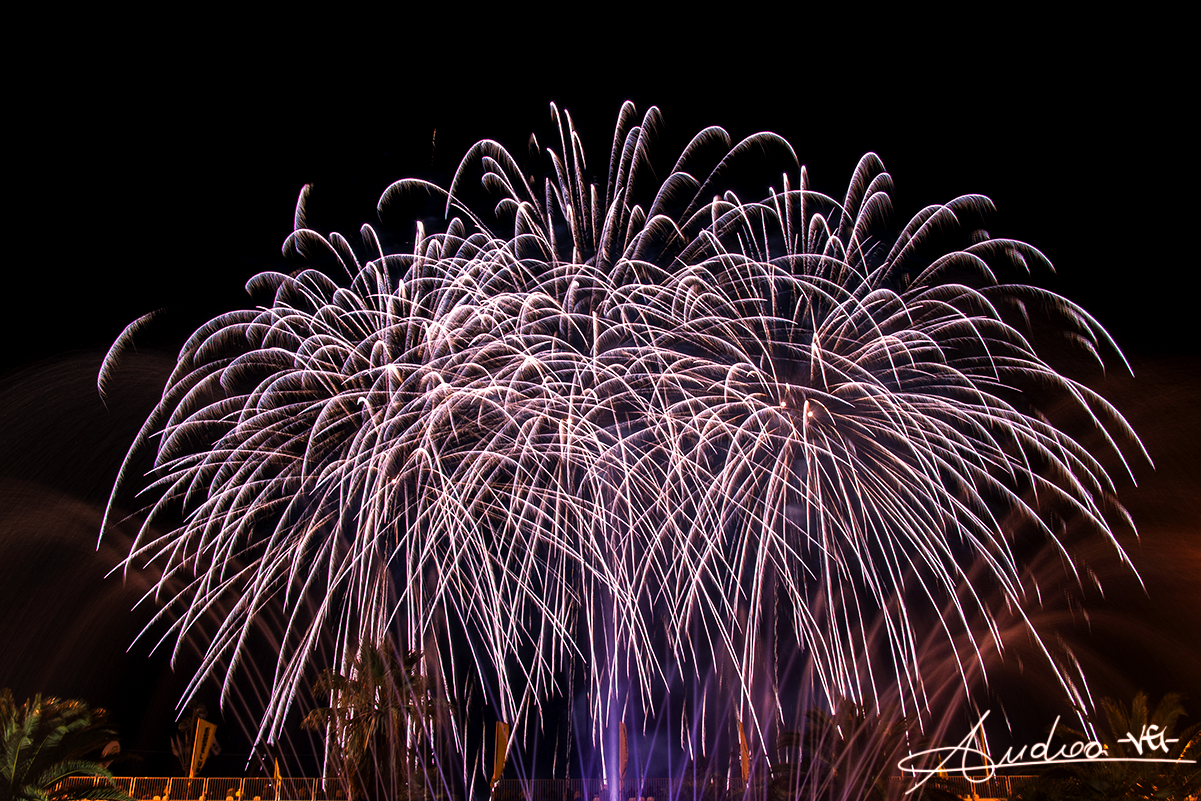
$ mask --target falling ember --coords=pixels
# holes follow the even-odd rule
[[[787,141],[765,132],[734,145],[720,127],[697,133],[661,184],[651,184],[650,132],[660,121],[653,107],[639,124],[629,103],[621,109],[604,182],[592,182],[570,116],[551,107],[561,148],[545,150],[548,177],[538,186],[499,143],[481,140],[465,155],[448,190],[414,178],[394,183],[380,199],[381,211],[405,197],[435,195],[444,209],[445,228],[430,234],[418,219],[412,252],[391,253],[368,225],[359,244],[306,229],[303,191],[286,251],[345,272],[261,273],[246,287],[267,305],[221,315],[194,333],[127,459],[152,448],[156,466],[144,484],[124,468],[116,490],[137,486],[152,498],[128,565],[153,560],[162,570],[179,638],[216,601],[233,599],[233,611],[210,641],[206,672],[236,656],[265,604],[282,601],[288,622],[262,733],[273,735],[308,677],[316,641],[332,631],[341,654],[391,633],[405,648],[435,648],[453,694],[462,691],[466,673],[478,674],[500,719],[517,722],[582,674],[597,738],[627,704],[651,714],[674,666],[717,665],[754,731],[761,687],[774,692],[766,639],[807,655],[823,692],[859,698],[871,692],[861,677],[922,697],[919,641],[931,631],[976,640],[987,593],[1020,612],[1031,604],[1021,581],[1023,540],[1056,541],[1055,519],[1082,518],[1121,553],[1106,516],[1123,515],[1104,465],[1044,413],[1066,399],[1113,447],[1142,448],[1124,420],[1105,400],[1042,361],[1023,332],[1028,308],[1042,309],[1091,355],[1114,345],[1091,316],[1064,298],[1004,278],[1047,259],[1029,244],[990,237],[975,225],[992,203],[975,194],[925,208],[898,231],[888,227],[890,178],[874,153],[861,158],[842,201],[814,191]],[[735,194],[743,162],[780,153],[778,184],[752,203]],[[864,641],[879,619],[886,639],[882,652]],[[986,585],[962,589],[983,563]]]

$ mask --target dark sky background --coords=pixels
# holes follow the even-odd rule
[[[1092,654],[1099,695],[1184,690],[1201,713],[1200,599],[1201,523],[1201,390],[1193,276],[1197,272],[1194,133],[1184,121],[1197,89],[1168,21],[1076,20],[1040,28],[1005,20],[846,20],[839,25],[763,18],[664,26],[576,26],[553,32],[481,19],[428,22],[363,20],[329,28],[319,21],[237,35],[228,21],[178,20],[163,36],[140,38],[121,19],[82,20],[43,45],[14,83],[9,109],[9,248],[0,378],[0,687],[85,698],[113,709],[128,748],[141,751],[144,770],[170,770],[162,753],[183,679],[140,644],[125,652],[147,615],[129,612],[139,586],[100,579],[121,554],[119,542],[94,550],[98,518],[121,456],[157,393],[183,336],[216,314],[246,304],[245,280],[265,269],[285,269],[280,253],[301,185],[314,183],[309,215],[316,228],[351,233],[375,219],[374,202],[390,181],[413,174],[446,182],[469,144],[487,136],[521,152],[531,131],[550,141],[549,101],[571,110],[596,173],[604,162],[621,100],[660,107],[665,121],[658,151],[670,160],[700,127],[719,123],[736,139],[766,128],[790,140],[818,189],[840,197],[860,154],[874,149],[894,176],[898,223],[925,205],[973,192],[990,196],[999,209],[989,232],[1033,243],[1049,256],[1058,273],[1030,278],[1077,301],[1102,321],[1130,359],[1137,376],[1077,374],[1112,399],[1139,431],[1159,470],[1136,465],[1139,487],[1119,486],[1144,539],[1124,538],[1147,583],[1148,596],[1118,570],[1093,605]],[[159,307],[165,315],[140,343],[106,408],[95,393],[95,371],[105,350],[128,322]],[[218,737],[244,762],[236,712],[226,711]],[[351,46],[376,26],[390,41]]]

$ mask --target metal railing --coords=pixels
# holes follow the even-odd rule
[[[158,777],[115,777],[112,781],[117,787],[139,801],[273,801],[345,801],[347,796],[342,783],[333,779],[285,778],[278,781],[267,777],[247,778],[225,777],[204,778]],[[69,777],[59,784],[59,788],[79,792],[94,787],[107,786],[108,780],[98,777]]]
[[[619,801],[739,801],[764,797],[766,788],[753,782],[750,787],[738,777],[711,776],[681,779],[645,778],[626,780],[617,794]],[[492,792],[491,801],[609,801],[608,789],[601,779],[532,780],[507,779],[499,781]],[[1036,780],[1038,776],[1010,775],[995,775],[986,781],[973,783],[963,777],[938,779],[938,785],[964,799],[1007,798]],[[898,782],[913,781],[911,777],[895,777]]]
[[[736,795],[741,797],[746,787],[740,779],[729,780],[725,777],[668,779],[644,777],[625,781],[618,792],[618,800],[623,801],[632,798],[636,801],[677,801],[684,799],[699,801],[718,801]],[[491,794],[492,801],[610,801],[609,789],[602,779],[522,780],[517,778],[498,781]]]
[[[938,779],[938,786],[957,794],[963,799],[987,799],[996,798],[1007,799],[1015,793],[1032,785],[1040,778],[1035,775],[1005,775],[997,774],[984,781],[973,782],[961,776]]]
[[[343,784],[335,779],[303,778],[285,778],[278,781],[267,777],[248,778],[116,777],[111,782],[138,801],[347,801]],[[695,779],[640,778],[628,780],[617,794],[620,801],[727,801],[744,798],[748,788],[740,778],[699,777]],[[609,801],[607,783],[599,779],[526,780],[506,779],[498,782],[491,793],[491,801]],[[1038,777],[997,775],[984,782],[974,784],[963,778],[941,778],[939,785],[965,798],[1007,798]],[[94,787],[107,786],[108,780],[98,777],[71,777],[62,781],[57,787],[79,792]]]

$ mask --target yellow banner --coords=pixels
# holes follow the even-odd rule
[[[510,731],[509,724],[499,721],[496,724],[495,743],[494,770],[491,783],[494,786],[500,779],[503,773],[507,757],[507,750]]]
[[[749,779],[750,766],[749,749],[742,720],[737,720],[740,745],[741,771],[744,783]]]
[[[189,778],[195,778],[196,774],[202,769],[212,746],[216,724],[198,718],[197,723],[190,769]]]
[[[628,744],[626,724],[622,721],[619,725],[619,771],[620,781],[624,784],[629,755],[628,750]]]

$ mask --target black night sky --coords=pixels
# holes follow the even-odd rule
[[[1128,574],[1102,562],[1106,595],[1090,604],[1089,660],[1098,695],[1184,691],[1193,715],[1201,715],[1201,589],[1201,378],[1196,322],[1195,162],[1184,114],[1195,102],[1194,71],[1162,25],[1095,19],[1037,29],[995,20],[942,20],[916,35],[897,20],[753,22],[549,30],[464,21],[366,20],[327,28],[319,21],[233,34],[227,21],[180,20],[161,36],[143,40],[118,19],[84,20],[39,44],[7,104],[9,207],[7,287],[0,362],[0,682],[19,698],[35,692],[83,698],[113,710],[127,747],[145,760],[131,771],[172,771],[166,740],[185,676],[171,674],[146,643],[125,651],[148,615],[128,612],[139,589],[100,577],[119,555],[111,542],[94,552],[99,517],[125,449],[155,398],[184,336],[213,315],[246,304],[245,281],[262,270],[287,268],[280,254],[301,185],[314,184],[309,211],[314,228],[352,233],[375,218],[375,201],[391,180],[416,174],[445,184],[468,146],[486,136],[522,152],[531,131],[550,140],[549,101],[571,111],[596,173],[602,171],[620,103],[660,107],[664,119],[658,149],[668,163],[694,133],[710,123],[724,126],[735,139],[770,129],[791,141],[817,189],[840,196],[861,153],[877,151],[895,180],[896,222],[926,205],[969,193],[987,194],[998,208],[989,233],[1030,242],[1048,255],[1058,272],[1029,278],[1080,303],[1107,328],[1135,368],[1132,380],[1111,353],[1107,378],[1097,371],[1073,373],[1113,401],[1140,433],[1157,469],[1133,460],[1139,487],[1114,474],[1143,539],[1123,538],[1148,587],[1145,595]],[[104,406],[95,392],[96,369],[109,345],[129,321],[164,308]],[[222,716],[226,769],[240,773],[248,752],[229,709]],[[385,41],[353,45],[371,32]]]

